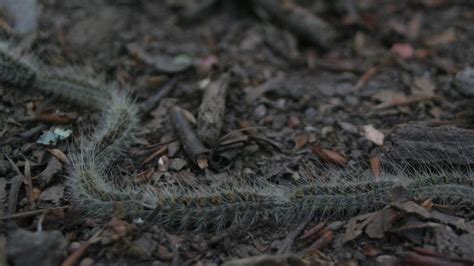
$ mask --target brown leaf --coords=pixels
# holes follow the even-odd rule
[[[349,220],[346,226],[346,230],[344,235],[343,242],[344,243],[351,241],[359,237],[365,231],[363,231],[367,225],[368,224],[372,221],[373,217],[373,213],[367,213],[369,214],[365,214],[354,217]]]
[[[78,114],[76,113],[71,113],[61,114],[52,113],[48,114],[38,114],[28,120],[30,120],[34,122],[40,122],[56,124],[69,124],[73,122],[78,118]]]
[[[414,252],[404,252],[402,256],[402,261],[403,261],[405,265],[434,265],[455,266],[461,266],[466,264],[444,260],[446,259],[422,255],[418,254]]]
[[[392,223],[400,217],[398,213],[394,210],[390,208],[386,208],[377,212],[374,212],[370,222],[366,225],[365,232],[371,239],[381,239],[385,237],[385,232],[389,230],[392,226]]]
[[[309,136],[307,134],[303,134],[303,135],[296,136],[294,140],[295,144],[294,149],[295,151],[299,150],[305,146],[308,142],[309,140]]]
[[[334,234],[332,230],[329,230],[324,234],[309,247],[308,248],[306,252],[310,254],[314,252],[322,249],[331,243],[334,238]]]
[[[48,152],[52,154],[54,156],[60,161],[65,164],[69,163],[67,156],[64,153],[64,152],[58,149],[48,149]]]
[[[300,237],[301,240],[308,239],[315,235],[316,234],[321,230],[323,229],[326,224],[322,222],[319,223],[310,229],[305,231],[303,235],[303,236]]]
[[[317,156],[323,161],[335,164],[342,166],[344,166],[347,164],[348,160],[345,156],[340,153],[336,151],[325,149],[321,147],[317,146],[313,146],[312,149],[313,153]]]
[[[371,169],[372,174],[375,178],[375,180],[379,180],[381,175],[381,162],[379,157],[377,156],[370,158],[369,161]]]

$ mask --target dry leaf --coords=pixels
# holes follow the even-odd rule
[[[377,145],[382,146],[384,142],[384,134],[378,130],[373,127],[373,125],[367,125],[363,127],[365,137]]]
[[[54,156],[60,161],[65,164],[69,163],[67,156],[64,153],[64,152],[58,149],[48,149],[48,152],[52,154]]]
[[[317,146],[313,146],[312,149],[313,153],[317,156],[322,160],[326,162],[333,163],[341,166],[345,166],[347,164],[348,160],[345,156],[340,153],[336,151],[320,148],[322,147]]]
[[[295,151],[299,150],[305,146],[308,142],[309,140],[309,136],[306,134],[302,134],[304,135],[300,135],[296,137],[295,137],[294,141],[295,143],[294,149]]]

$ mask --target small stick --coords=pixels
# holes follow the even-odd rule
[[[314,210],[306,219],[301,222],[295,230],[289,233],[283,242],[278,249],[276,253],[277,254],[284,254],[290,251],[292,245],[297,236],[301,233],[308,223],[313,219],[314,215]]]
[[[103,232],[103,229],[102,229],[98,231],[89,239],[77,249],[67,258],[63,262],[60,266],[71,266],[76,265],[78,261],[86,252],[90,246],[99,241],[100,241],[102,232]]]
[[[41,124],[39,125],[24,132],[23,132],[19,135],[20,137],[21,138],[25,140],[29,139],[37,134],[38,134],[42,131],[47,129],[49,127],[45,124]]]
[[[3,203],[4,203],[7,196],[6,187],[6,179],[4,178],[0,178],[0,203],[2,203],[0,206],[0,218],[2,218],[4,216],[5,212],[4,206]]]
[[[262,14],[263,17],[267,16],[285,26],[291,31],[300,37],[324,48],[329,48],[333,42],[336,36],[335,30],[326,22],[304,8],[292,2],[276,0],[253,0],[252,2],[258,14]]]
[[[6,214],[8,215],[12,214],[16,212],[17,199],[21,185],[23,178],[24,177],[16,175],[13,179],[12,178],[9,194]]]
[[[225,114],[226,97],[229,80],[229,74],[224,74],[209,85],[205,90],[201,104],[198,111],[198,128],[197,133],[202,142],[212,147],[218,141],[223,123],[223,118]]]
[[[158,149],[146,158],[141,164],[141,166],[142,166],[148,163],[158,156],[162,155],[163,154],[167,151],[167,145],[164,145]]]
[[[171,110],[171,121],[175,130],[175,132],[183,147],[186,153],[191,160],[202,169],[207,168],[208,166],[208,160],[207,155],[208,151],[195,134],[192,129],[190,124],[184,116],[180,107],[175,106]]]
[[[173,79],[169,80],[157,93],[145,101],[141,104],[141,110],[142,114],[147,114],[151,112],[158,104],[162,98],[166,97],[176,85],[177,81],[174,77]]]
[[[56,210],[65,209],[69,208],[68,204],[67,206],[64,206],[46,209],[42,209],[30,211],[19,213],[9,215],[1,217],[0,216],[0,220],[8,220],[13,219],[24,218],[37,215],[40,214],[47,213],[47,212]]]

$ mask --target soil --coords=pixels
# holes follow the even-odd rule
[[[350,173],[351,177],[374,175],[380,157],[398,128],[414,125],[428,127],[451,126],[470,132],[474,125],[474,86],[467,73],[474,65],[474,6],[467,1],[420,0],[416,1],[296,1],[303,8],[327,22],[338,35],[327,47],[296,33],[283,21],[266,16],[249,1],[153,1],[43,0],[36,31],[20,36],[12,32],[7,19],[1,20],[0,27],[4,35],[21,45],[46,64],[59,68],[81,65],[81,71],[97,73],[97,78],[117,83],[141,104],[173,81],[173,88],[143,119],[141,131],[127,161],[119,167],[138,184],[157,186],[179,184],[192,185],[197,182],[235,178],[260,178],[280,184],[295,182],[303,178],[327,178],[328,172]],[[79,137],[84,126],[92,128],[99,115],[93,111],[77,107],[34,91],[27,92],[4,85],[0,89],[0,193],[9,198],[18,173],[8,159],[32,182],[21,186],[14,207],[4,203],[7,214],[5,233],[16,228],[36,231],[59,230],[67,241],[61,261],[72,254],[101,228],[105,228],[99,240],[88,247],[76,262],[81,265],[180,265],[185,264],[214,265],[240,258],[275,254],[285,244],[285,240],[298,226],[263,226],[217,232],[178,231],[138,219],[123,219],[101,220],[85,217],[68,202],[64,179],[66,164],[60,160],[72,148],[73,139]],[[388,207],[383,210],[423,224],[423,229],[391,224],[391,229],[378,238],[366,233],[347,242],[347,231],[351,229],[351,220],[326,221],[330,232],[306,241],[296,238],[285,253],[297,254],[278,262],[270,260],[265,263],[288,265],[292,259],[301,264],[327,265],[331,263],[384,265],[390,263],[415,262],[437,260],[452,263],[471,263],[474,228],[472,210],[454,211],[444,206],[432,207],[429,202],[410,203],[429,210],[429,218],[414,206]],[[252,127],[247,133],[260,138],[247,138],[231,147],[220,147],[215,158],[210,158],[211,169],[197,166],[181,148],[169,117],[170,109],[176,105],[187,111],[189,117],[197,117],[206,84],[214,82],[225,73],[230,74],[221,137],[232,132],[245,136],[240,129]],[[58,128],[72,130],[72,136],[49,145],[38,143],[40,135]],[[433,234],[459,248],[451,250],[433,240]],[[14,218],[8,216],[42,209],[50,210]],[[314,220],[302,225],[308,230],[325,221]],[[435,252],[437,256],[417,253],[415,247]],[[8,259],[12,265],[21,265],[11,252]],[[462,222],[453,225],[447,222],[447,216]],[[241,263],[255,265],[254,260]],[[167,151],[155,153],[165,146]]]

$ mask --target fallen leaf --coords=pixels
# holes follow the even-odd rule
[[[384,134],[378,130],[372,125],[365,125],[363,128],[365,137],[374,143],[379,146],[382,146],[384,142]]]
[[[65,189],[64,185],[56,185],[46,189],[40,194],[39,199],[40,201],[45,202],[59,203],[60,201],[63,197],[64,193],[64,189]]]
[[[311,254],[316,251],[318,251],[322,249],[330,244],[334,238],[334,234],[332,230],[330,230],[325,233],[309,247],[308,248],[306,251],[307,254]]]
[[[58,149],[48,149],[48,152],[52,154],[54,156],[60,161],[65,164],[69,162],[67,157],[64,153],[64,152]]]
[[[364,214],[351,218],[348,222],[346,226],[346,230],[343,239],[343,243],[346,243],[355,239],[362,235],[366,226],[372,221],[373,217],[373,213],[366,213],[368,214]]]
[[[317,156],[322,160],[326,162],[333,163],[341,166],[345,166],[347,164],[348,160],[345,156],[340,153],[336,151],[325,149],[318,146],[313,146],[312,149],[313,153]]]
[[[294,140],[295,144],[294,149],[295,151],[299,150],[305,146],[308,143],[309,137],[307,134],[302,134],[304,135],[300,135],[296,137],[295,138]]]

